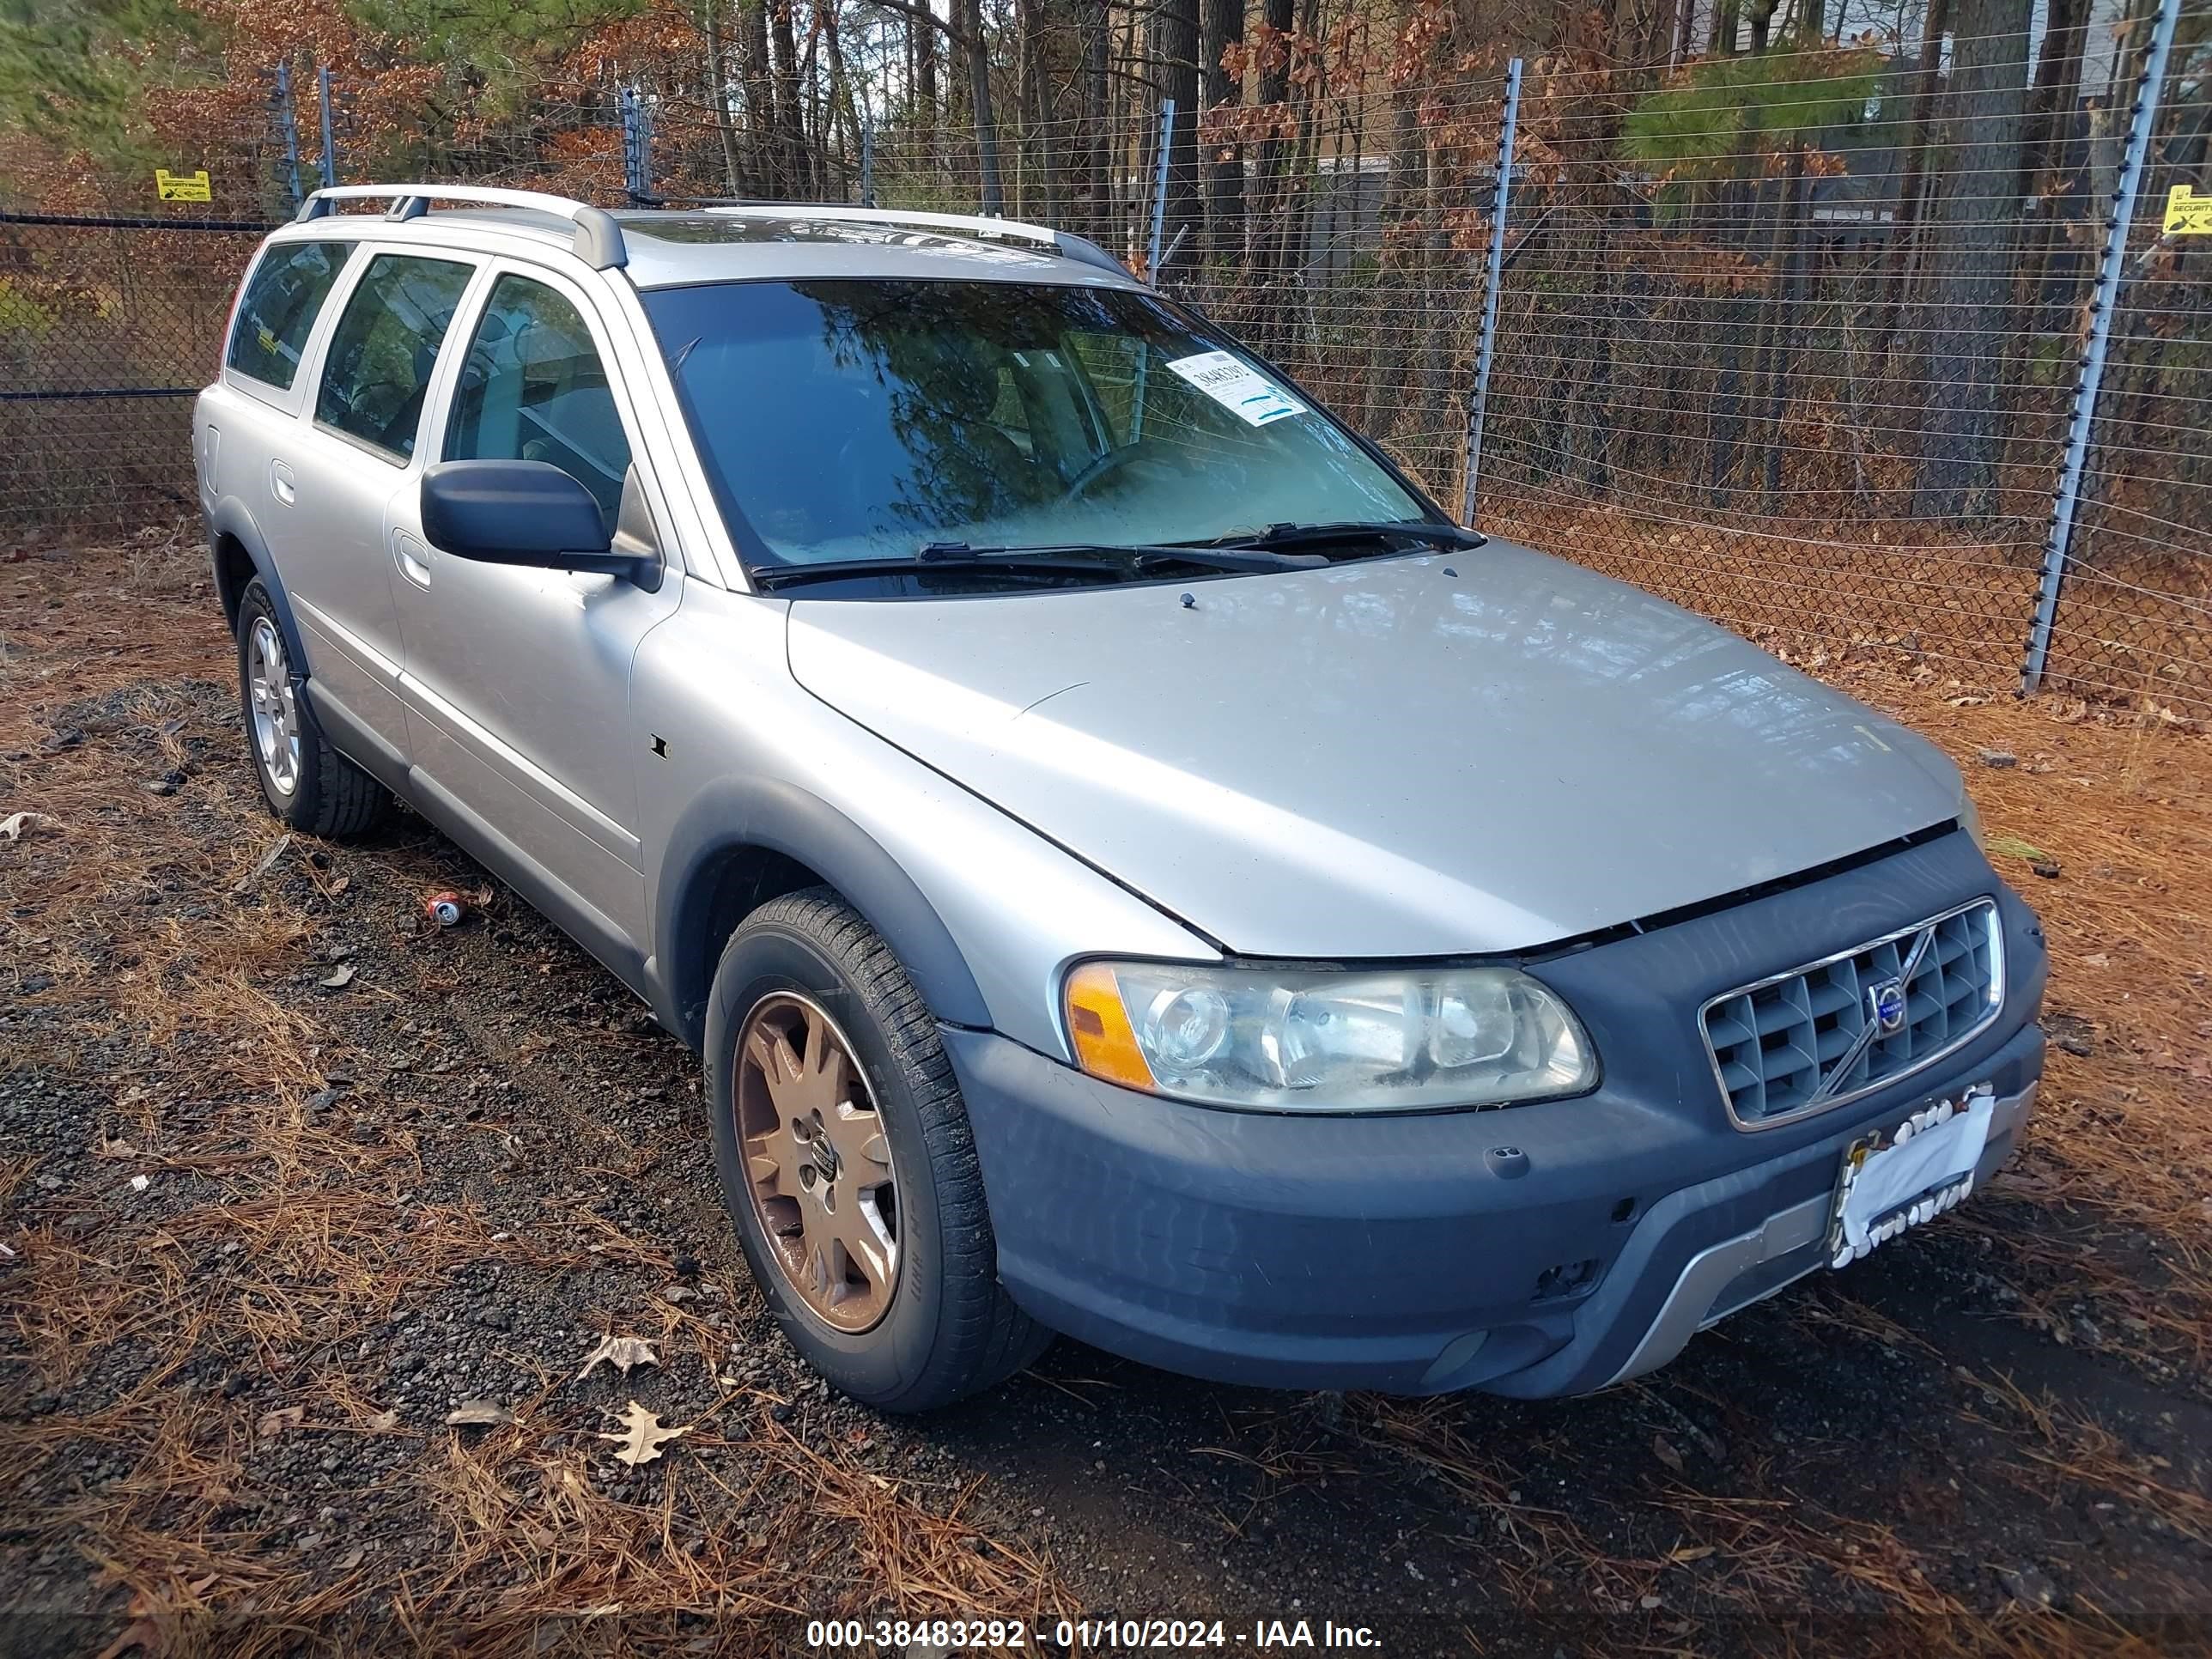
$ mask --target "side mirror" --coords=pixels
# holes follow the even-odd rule
[[[526,460],[476,459],[439,462],[426,469],[420,488],[420,513],[424,536],[434,546],[454,556],[485,562],[611,574],[654,588],[659,586],[659,562],[614,548],[597,501],[583,485],[562,470],[548,463]]]

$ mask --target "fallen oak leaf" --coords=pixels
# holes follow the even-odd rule
[[[690,1431],[690,1427],[664,1428],[657,1414],[633,1400],[616,1419],[625,1425],[623,1433],[601,1433],[600,1439],[620,1443],[615,1455],[621,1461],[634,1468],[659,1458],[665,1443]]]
[[[634,1337],[616,1337],[611,1335],[602,1341],[585,1359],[574,1380],[583,1381],[602,1361],[615,1365],[626,1378],[632,1369],[638,1365],[659,1366],[659,1361],[650,1343],[645,1340]]]
[[[301,1425],[305,1409],[298,1405],[270,1410],[256,1421],[256,1437],[264,1439],[273,1438]]]

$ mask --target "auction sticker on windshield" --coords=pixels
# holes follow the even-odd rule
[[[1304,405],[1290,398],[1265,378],[1226,351],[1217,350],[1169,362],[1167,368],[1252,426],[1262,426],[1279,419],[1308,412]]]

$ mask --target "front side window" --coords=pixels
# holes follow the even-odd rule
[[[574,477],[597,500],[611,532],[631,453],[598,349],[580,313],[567,298],[542,283],[510,274],[495,283],[463,362],[443,453],[445,459],[523,459],[550,463]]]
[[[403,461],[412,456],[437,353],[474,268],[465,263],[382,253],[373,259],[354,290],[330,343],[315,408],[315,420]]]
[[[350,252],[352,244],[341,241],[286,243],[270,246],[255,270],[238,305],[225,359],[227,368],[279,390],[289,390],[295,380],[309,333]]]
[[[1395,522],[1425,519],[1427,510],[1340,427],[1192,315],[1152,295],[1117,289],[984,282],[817,279],[661,289],[643,297],[726,515],[778,565],[908,557],[928,544],[963,542],[974,548],[1198,542],[1291,523]]]

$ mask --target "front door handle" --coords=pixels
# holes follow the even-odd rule
[[[296,499],[296,483],[293,471],[286,462],[276,460],[271,464],[270,482],[272,493],[277,501],[287,506],[294,504]]]
[[[431,580],[431,568],[428,561],[428,548],[410,532],[402,530],[394,532],[392,540],[394,560],[403,577],[418,587],[428,589]]]

